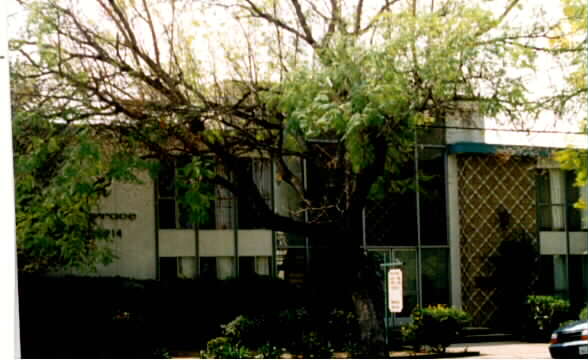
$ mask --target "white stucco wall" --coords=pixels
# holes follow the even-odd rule
[[[563,148],[570,147],[584,149],[588,148],[585,134],[578,133],[581,127],[579,120],[584,118],[579,116],[578,120],[561,119],[551,112],[546,112],[538,119],[528,119],[525,124],[514,124],[506,120],[494,119],[477,115],[473,108],[461,114],[450,114],[445,121],[448,128],[446,132],[446,144],[452,144],[462,142],[468,142],[503,145]]]
[[[199,230],[199,256],[234,256],[234,230]],[[238,230],[238,242],[239,246],[238,250],[239,256],[272,256],[272,238],[270,230]]]
[[[563,255],[567,254],[567,241],[565,232],[557,232],[554,231],[550,232],[540,232],[540,255]],[[584,255],[588,254],[588,234],[585,232],[570,232],[569,237],[570,255]]]
[[[196,256],[196,239],[194,230],[186,229],[182,230],[178,229],[169,229],[164,230],[159,230],[159,256],[164,257]]]
[[[156,279],[155,212],[155,206],[152,181],[147,174],[143,174],[139,176],[143,184],[127,184],[117,183],[113,184],[110,195],[102,201],[97,213],[106,214],[136,214],[136,220],[123,219],[119,220],[105,219],[101,221],[107,229],[121,230],[121,237],[115,237],[112,246],[118,258],[112,263],[106,266],[98,266],[97,276],[119,276],[140,279]]]

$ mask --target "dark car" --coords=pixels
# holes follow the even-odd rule
[[[580,320],[556,330],[552,335],[549,348],[550,353],[552,358],[566,358],[570,359],[577,358],[588,358],[588,320]]]

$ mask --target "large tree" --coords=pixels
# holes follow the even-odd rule
[[[583,120],[579,126],[579,130],[588,135],[588,121],[586,117],[588,100],[586,62],[586,56],[588,36],[588,25],[586,21],[588,14],[588,6],[584,2],[577,0],[562,0],[565,18],[560,27],[561,35],[552,41],[551,47],[546,51],[568,53],[572,60],[567,79],[568,90],[561,96],[554,99],[561,110],[575,107]],[[562,165],[564,169],[576,171],[576,186],[581,187],[588,185],[588,153],[585,149],[581,150],[571,148],[556,153],[556,158]],[[586,199],[579,199],[575,206],[579,208],[587,208]]]
[[[473,109],[484,116],[502,116],[513,123],[540,110],[549,101],[535,102],[527,98],[526,76],[534,76],[537,41],[553,36],[558,24],[538,20],[522,25],[513,20],[522,10],[519,0],[502,1],[503,8],[484,2],[478,5],[462,0],[412,1],[391,0],[371,1],[244,0],[174,1],[124,0],[68,1],[23,1],[31,15],[26,35],[12,42],[15,58],[27,64],[28,73],[22,75],[42,83],[31,96],[38,102],[50,102],[55,109],[63,106],[62,121],[71,125],[90,118],[101,132],[118,138],[121,144],[141,145],[142,156],[166,159],[186,154],[198,160],[189,165],[200,181],[222,186],[232,192],[267,228],[309,236],[315,245],[330,248],[341,287],[355,303],[365,355],[384,355],[382,317],[376,304],[378,280],[361,250],[361,224],[358,220],[369,196],[409,186],[399,172],[413,150],[415,128],[431,124],[442,125],[449,114]],[[298,194],[308,221],[275,213],[267,204],[245,166],[244,158],[253,154],[269,158],[276,164],[278,178]],[[309,167],[322,170],[323,181],[319,189],[304,187],[304,180],[291,166],[291,159],[305,160]],[[198,171],[209,159],[213,159],[215,171]]]

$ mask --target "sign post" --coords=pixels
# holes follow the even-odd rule
[[[403,301],[402,303],[403,295],[403,288],[402,271],[400,268],[403,264],[399,261],[393,258],[392,262],[379,264],[381,268],[387,269],[385,282],[385,308],[384,312],[385,322],[385,341],[388,346],[389,342],[389,327],[388,312],[392,313],[392,321],[394,321],[395,313],[398,313],[402,311]]]

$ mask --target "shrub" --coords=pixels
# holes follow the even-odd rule
[[[544,296],[532,295],[527,297],[527,317],[525,327],[525,333],[529,340],[547,340],[552,332],[559,327],[561,323],[570,318],[570,303],[566,300],[552,296]]]
[[[360,333],[356,315],[353,313],[338,309],[334,309],[329,315],[327,322],[327,327],[325,330],[331,347],[339,351],[348,352],[353,358],[358,352],[358,341],[360,338]]]
[[[267,336],[264,332],[264,322],[262,318],[255,318],[239,315],[233,320],[225,325],[221,325],[225,337],[230,339],[233,344],[244,346],[248,348],[256,348],[267,342]]]
[[[221,326],[223,335],[208,342],[207,351],[202,354],[207,357],[230,357],[238,353],[240,357],[253,356],[260,358],[278,358],[283,352],[287,351],[294,355],[306,358],[332,358],[334,348],[343,351],[348,351],[353,355],[357,346],[356,342],[359,337],[359,332],[355,315],[341,310],[334,310],[326,314],[318,313],[314,316],[304,307],[294,307],[285,310],[261,316],[250,316],[240,315],[228,323]]]
[[[265,333],[270,335],[269,337],[272,344],[285,349],[294,354],[302,356],[305,358],[325,358],[331,357],[333,351],[327,338],[327,332],[319,326],[324,319],[317,317],[313,317],[307,309],[303,307],[297,307],[284,310],[279,313],[276,318],[265,322],[267,326]]]
[[[228,359],[251,358],[251,352],[244,346],[237,345],[231,342],[229,338],[225,337],[218,337],[211,340],[207,344],[207,349],[205,353],[201,353],[202,358],[215,358]]]
[[[423,309],[417,306],[411,315],[411,323],[401,328],[403,339],[406,343],[412,346],[414,351],[419,351],[426,344],[432,352],[439,353],[444,353],[449,345],[457,339],[461,331],[470,321],[470,316],[464,311],[442,305],[424,307]]]
[[[279,357],[283,354],[283,350],[277,346],[266,343],[257,349],[257,354],[256,358],[273,359],[281,358]]]
[[[579,318],[581,320],[588,320],[588,305],[586,308],[585,306],[581,312],[580,311]]]

